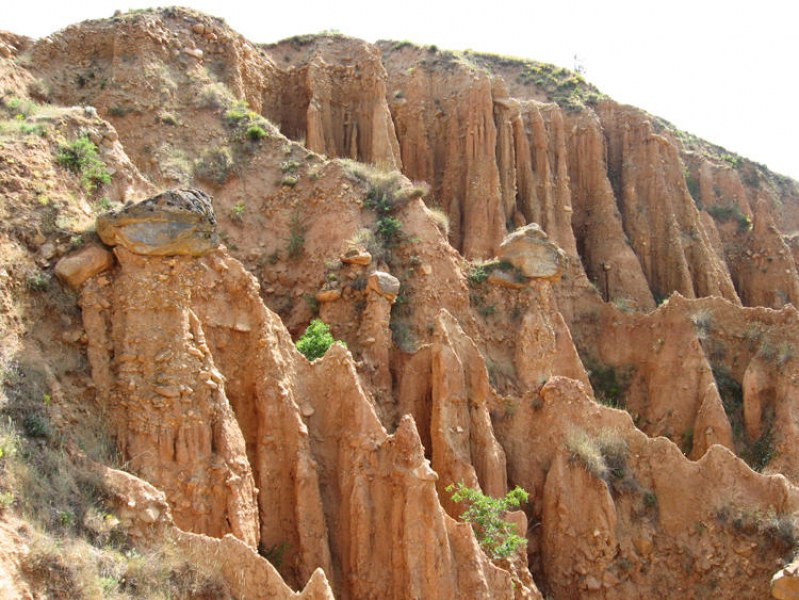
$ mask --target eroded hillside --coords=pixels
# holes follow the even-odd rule
[[[7,597],[396,598],[481,598],[792,597],[798,514],[797,361],[799,281],[795,237],[799,184],[602,95],[576,73],[541,63],[392,42],[373,44],[334,35],[303,36],[268,45],[254,45],[214,18],[183,9],[161,9],[84,22],[37,41],[0,33],[0,211],[0,281],[3,393],[0,439],[0,588]],[[530,496],[506,516],[527,544],[503,557],[486,548],[481,528],[472,529],[448,487],[459,482],[497,498],[520,485]],[[316,316],[329,324],[338,344],[310,363],[294,343]]]

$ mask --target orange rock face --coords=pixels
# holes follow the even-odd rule
[[[512,593],[512,575],[493,565],[481,552],[468,526],[456,524],[442,509],[436,489],[439,476],[429,467],[413,421],[407,417],[391,437],[385,432],[369,400],[362,391],[347,351],[335,346],[328,357],[310,366],[295,350],[277,317],[262,306],[253,279],[234,261],[217,252],[201,259],[141,257],[119,248],[120,271],[108,286],[88,285],[82,299],[95,378],[132,469],[163,489],[178,528],[219,538],[229,531],[251,546],[260,539],[261,547],[288,546],[281,569],[288,581],[314,584],[313,573],[320,567],[331,577],[337,597],[406,598],[408,582],[416,581],[419,596],[492,598]],[[505,493],[504,479],[490,483],[505,467],[489,462],[481,470],[495,494]],[[492,436],[486,408],[472,429],[480,454],[485,448],[480,436]],[[185,340],[184,346],[161,351],[161,335]],[[438,401],[459,406],[459,392],[443,389]],[[529,575],[527,584],[519,584],[518,597],[537,597]],[[454,464],[449,455],[454,438],[435,455]],[[114,341],[127,351],[110,357],[105,350]],[[122,316],[135,330],[110,327],[110,320],[119,321]],[[165,449],[160,454],[141,452],[149,443]],[[447,430],[456,431],[455,417],[445,416]],[[158,417],[159,428],[141,418],[146,416]],[[161,286],[145,285],[145,272]],[[238,306],[237,311],[219,310],[223,306]],[[493,453],[503,453],[494,440]],[[228,551],[239,552],[230,540]]]
[[[757,595],[767,589],[774,559],[784,547],[780,541],[765,542],[752,519],[730,508],[739,502],[758,497],[777,515],[790,515],[796,510],[797,490],[782,477],[762,477],[752,472],[724,448],[714,445],[699,463],[687,462],[674,445],[662,438],[650,440],[635,430],[628,415],[587,404],[584,388],[565,378],[554,378],[543,388],[540,408],[521,403],[510,424],[501,426],[499,439],[507,444],[510,473],[528,489],[541,490],[541,504],[532,518],[543,524],[536,536],[545,579],[557,597],[588,597],[623,598],[642,593],[648,595],[682,593],[691,594],[707,585],[717,586],[718,594]],[[550,452],[528,459],[531,444],[521,444],[520,431],[526,431],[528,440],[546,438]],[[729,581],[716,577],[723,571],[733,572],[747,571],[752,577],[727,588]],[[609,470],[602,476],[589,461],[594,451],[603,457]],[[728,478],[742,485],[734,492],[722,482]],[[731,520],[747,525],[737,530]],[[690,555],[690,567],[680,561]],[[662,568],[672,575],[661,579]],[[765,550],[765,554],[755,554],[754,548]],[[579,421],[586,430],[575,430]],[[539,471],[534,465],[550,465]]]
[[[223,379],[215,365],[201,323],[191,306],[191,272],[197,268],[187,259],[150,259],[117,249],[120,270],[109,285],[87,284],[83,293],[84,325],[89,336],[89,354],[101,402],[107,409],[120,446],[133,471],[165,490],[178,526],[190,531],[218,536],[231,532],[253,547],[259,539],[254,483],[245,454],[244,441],[224,391]],[[125,322],[127,327],[116,327],[114,322]]]
[[[639,111],[609,103],[601,103],[598,113],[606,134],[608,157],[608,172],[621,209],[625,230],[651,288],[656,295],[662,297],[675,290],[687,297],[714,295],[738,300],[723,259],[714,253],[695,206],[685,185],[678,148],[666,139],[653,133],[650,119]]]
[[[287,70],[285,86],[290,91],[283,106],[285,111],[280,120],[282,129],[290,136],[305,136],[306,145],[310,150],[333,157],[350,158],[392,169],[401,168],[400,152],[387,102],[386,75],[377,49],[365,43],[353,40],[343,45],[334,37],[320,36],[310,43],[298,38],[267,47],[268,51],[277,58],[302,63]]]
[[[40,123],[69,138],[84,130],[112,172],[112,184],[92,194],[58,163],[56,138],[11,132],[0,146],[0,195],[6,227],[0,228],[0,322],[4,343],[2,371],[12,375],[21,359],[43,365],[44,401],[11,376],[0,389],[2,421],[27,436],[14,403],[27,398],[65,440],[63,452],[85,459],[71,436],[87,414],[102,414],[131,473],[96,465],[113,512],[133,547],[170,538],[197,568],[217,567],[235,598],[534,599],[673,597],[789,597],[795,586],[799,466],[797,411],[798,272],[799,185],[638,110],[598,96],[577,74],[538,63],[387,42],[375,45],[334,35],[303,36],[264,47],[250,43],[218,20],[184,9],[162,9],[85,23],[36,42],[0,33],[0,81],[22,100],[46,89],[51,103]],[[466,524],[447,487],[460,481],[495,498],[519,484],[530,500],[506,515],[527,543],[506,559],[491,559],[479,544],[486,530]],[[338,343],[312,363],[298,353],[293,341],[316,316],[328,322]],[[0,543],[17,548],[1,561],[14,574],[24,554],[10,524],[23,504],[1,483]],[[105,193],[110,202],[129,202],[99,218],[97,232],[114,254],[98,247],[68,256],[75,235],[85,235]],[[75,309],[50,274],[81,290],[82,329]],[[25,439],[30,446],[60,453],[63,445]],[[59,104],[97,106],[71,109],[49,120]]]
[[[505,233],[505,218],[500,187],[500,176],[495,157],[497,133],[493,115],[494,108],[490,79],[486,75],[449,69],[445,63],[428,68],[408,68],[408,63],[399,59],[396,63],[389,59],[385,63],[394,97],[391,107],[401,151],[403,170],[411,179],[428,181],[449,217],[452,244],[468,258],[489,258],[494,254]],[[431,105],[436,108],[431,111],[426,108]]]

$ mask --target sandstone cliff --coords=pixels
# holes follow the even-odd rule
[[[385,41],[374,45],[336,35],[307,36],[256,46],[216,19],[185,9],[161,9],[78,24],[38,41],[0,34],[0,192],[0,325],[3,379],[0,430],[0,565],[0,588],[10,597],[170,594],[222,598],[495,598],[766,597],[774,572],[776,597],[795,586],[799,465],[795,446],[797,302],[797,183],[600,94],[577,74],[541,63]],[[460,481],[497,498],[518,484],[531,494],[520,510],[506,514],[527,546],[504,559],[491,557],[446,487]],[[316,315],[327,321],[340,344],[310,363],[293,344]],[[164,563],[163,574],[143,577],[140,556]],[[91,158],[92,172],[69,158],[77,142]]]

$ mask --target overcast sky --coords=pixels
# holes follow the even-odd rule
[[[452,49],[470,49],[535,59],[573,68],[576,54],[589,80],[618,101],[634,104],[687,130],[799,180],[799,156],[794,148],[799,141],[798,80],[796,63],[799,58],[799,6],[787,0],[761,0],[754,2],[704,0],[656,2],[617,0],[550,0],[546,2],[454,2],[431,0],[373,1],[321,1],[245,2],[237,0],[185,0],[182,4],[225,19],[229,25],[254,42],[271,42],[293,35],[331,29],[371,41],[379,39],[407,40]],[[153,6],[153,2],[84,0],[77,2],[4,1],[0,14],[0,28],[38,38],[83,19],[109,17],[115,10]]]

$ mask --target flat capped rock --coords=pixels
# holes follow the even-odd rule
[[[498,257],[500,261],[506,261],[518,269],[525,277],[558,280],[564,271],[566,260],[566,254],[555,243],[551,241],[538,224],[532,223],[518,229],[505,237],[498,250]]]
[[[369,276],[367,287],[368,290],[373,291],[389,300],[393,303],[400,291],[400,281],[395,277],[388,273],[380,271],[376,271]]]
[[[97,232],[103,242],[111,246],[119,245],[136,254],[157,256],[176,255],[200,256],[214,250],[219,244],[215,217],[210,196],[197,189],[169,190],[148,199],[99,216],[97,220]]]
[[[364,250],[356,249],[351,249],[339,258],[344,264],[351,264],[364,266],[368,266],[372,262],[372,257],[370,253]]]

